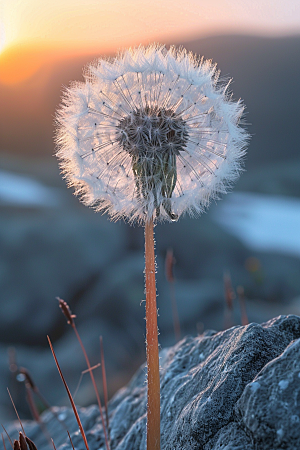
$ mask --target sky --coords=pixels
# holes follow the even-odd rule
[[[90,48],[91,49],[109,50],[142,42],[170,40],[183,37],[199,37],[207,35],[229,33],[240,33],[270,35],[300,33],[300,0],[130,0],[53,0],[49,1],[33,0],[0,0],[0,53],[12,45],[28,43],[39,45],[49,43],[53,45],[75,46],[78,50]]]
[[[0,84],[13,85],[30,78],[46,62],[56,61],[60,58],[65,58],[67,53],[71,56],[90,53],[95,54],[113,53],[125,47],[156,42],[170,44],[178,44],[194,38],[198,39],[207,36],[229,34],[251,34],[271,36],[300,34],[300,0],[114,0],[0,0]]]

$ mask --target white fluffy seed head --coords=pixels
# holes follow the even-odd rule
[[[144,222],[150,219],[176,221],[182,213],[199,214],[221,193],[225,193],[240,173],[248,136],[244,129],[238,126],[244,110],[242,102],[232,102],[227,92],[227,86],[218,83],[218,73],[215,65],[181,49],[171,48],[167,51],[164,46],[153,45],[127,50],[112,60],[100,60],[88,66],[85,73],[85,83],[74,83],[65,91],[61,106],[57,113],[56,154],[60,161],[62,171],[69,185],[75,188],[75,192],[86,205],[94,207],[98,211],[107,211],[113,219],[123,218],[131,222]]]

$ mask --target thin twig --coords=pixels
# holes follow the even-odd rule
[[[100,367],[101,364],[99,362],[98,364],[94,366],[89,369],[87,369],[81,372],[81,374],[76,388],[73,394],[73,399],[75,399],[75,395],[76,397],[78,391],[84,374],[90,372],[90,371],[95,369],[99,367]]]

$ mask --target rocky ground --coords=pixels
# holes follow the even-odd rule
[[[271,450],[280,449],[297,450],[300,446],[300,408],[299,404],[300,392],[300,316],[280,316],[260,325],[252,323],[247,326],[237,326],[222,332],[209,331],[197,337],[186,337],[173,347],[161,351],[161,447],[165,450],[221,450]],[[109,427],[111,450],[145,450],[146,400],[145,367],[142,366],[128,385],[117,393],[109,404],[110,423]],[[80,409],[80,414],[91,450],[104,450],[105,446],[99,412],[95,406]],[[72,449],[65,430],[57,421],[50,412],[45,412],[42,419],[57,448]],[[56,411],[71,433],[73,443],[77,449],[84,449],[84,443],[69,409],[63,408]],[[46,450],[48,445],[39,425],[32,422],[25,425],[26,434],[35,442],[39,450]],[[11,436],[17,436],[17,425],[10,425],[8,431]]]

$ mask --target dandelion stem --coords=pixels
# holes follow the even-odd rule
[[[146,295],[146,336],[147,358],[147,377],[148,381],[147,388],[147,450],[160,450],[160,388],[159,365],[158,337],[157,320],[156,293],[155,270],[154,240],[153,227],[153,219],[145,222],[145,273]]]

